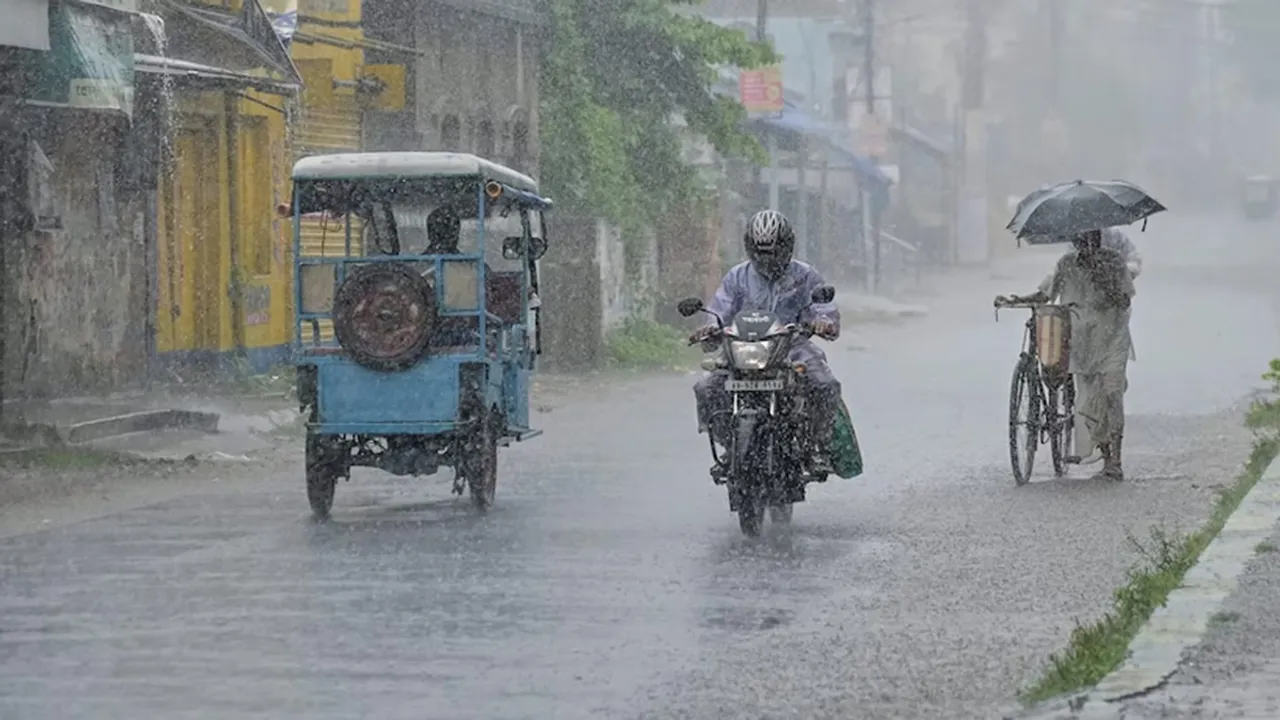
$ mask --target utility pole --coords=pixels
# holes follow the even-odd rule
[[[769,186],[769,208],[778,209],[779,203],[779,181],[778,152],[776,136],[771,130],[766,129],[766,147],[770,169]],[[767,34],[768,0],[757,0],[756,40],[764,44],[768,39]]]
[[[1049,35],[1049,83],[1051,110],[1055,117],[1061,109],[1063,53],[1063,19],[1061,9],[1061,0],[1041,0],[1048,15]]]
[[[986,61],[987,57],[987,12],[983,0],[968,0],[966,9],[967,23],[962,85],[962,97],[964,156],[961,194],[960,231],[958,235],[957,259],[962,264],[980,264],[989,261],[988,200],[986,156],[986,123],[984,109]]]
[[[876,102],[875,79],[876,75],[875,50],[875,24],[876,0],[862,0],[860,6],[863,49],[863,65],[861,73],[863,81],[864,123],[867,129],[880,124],[875,120]],[[867,291],[873,294],[879,290],[881,283],[881,239],[879,209],[876,205],[874,195],[870,190],[870,182],[864,181],[861,195],[864,247],[871,253],[867,285]],[[878,168],[880,157],[869,157],[870,161]]]

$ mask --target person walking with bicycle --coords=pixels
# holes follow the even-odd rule
[[[1077,393],[1077,414],[1084,419],[1090,440],[1105,461],[1100,477],[1117,481],[1124,480],[1121,458],[1124,430],[1124,395],[1127,389],[1127,366],[1133,346],[1129,327],[1135,274],[1128,265],[1131,260],[1115,249],[1103,246],[1103,230],[1093,230],[1072,237],[1072,249],[1059,259],[1053,271],[1031,296],[998,298],[996,302],[1058,302],[1072,307],[1069,362]]]

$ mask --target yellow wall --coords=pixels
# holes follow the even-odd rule
[[[227,351],[237,348],[231,291],[233,277],[242,277],[243,341],[247,349],[278,346],[289,343],[291,260],[288,254],[288,224],[275,218],[274,207],[286,197],[289,165],[284,118],[280,112],[223,92],[180,93],[177,105],[173,161],[159,191],[157,351]],[[283,98],[250,94],[253,98],[280,108]],[[234,230],[239,271],[233,274],[231,249]],[[237,196],[233,215],[232,191]],[[234,138],[235,160],[230,157]]]

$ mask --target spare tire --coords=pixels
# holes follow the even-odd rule
[[[407,267],[399,264],[380,263],[361,266],[351,271],[336,292],[333,313],[334,332],[339,344],[357,363],[376,371],[389,372],[405,370],[415,364],[423,354],[434,331],[437,320],[434,294],[427,280]]]

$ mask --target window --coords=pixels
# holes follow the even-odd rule
[[[442,150],[455,152],[459,151],[461,144],[461,126],[458,117],[454,115],[447,115],[441,125],[440,133]]]
[[[491,120],[486,118],[479,121],[477,128],[477,137],[476,150],[478,155],[487,159],[494,159],[496,148],[496,138],[494,126]]]

